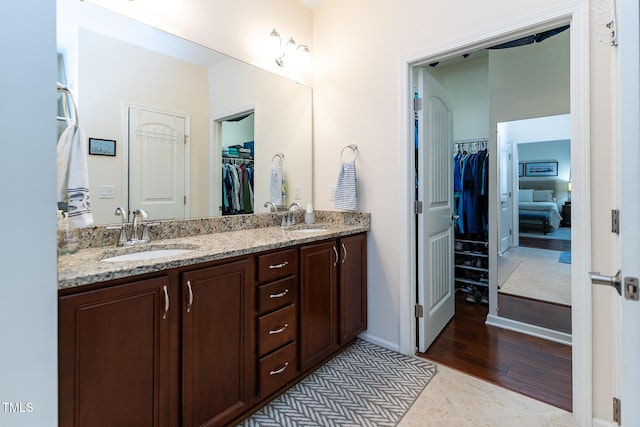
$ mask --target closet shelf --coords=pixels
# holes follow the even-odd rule
[[[488,287],[488,283],[486,282],[477,281],[468,279],[460,278],[456,278],[455,281],[457,282],[475,285],[479,286]]]
[[[463,265],[456,264],[455,267],[464,269],[476,271],[486,272],[490,271],[486,268],[476,267],[471,266]]]
[[[488,259],[488,254],[478,252],[466,251],[455,251],[455,254],[458,255],[474,256],[481,257],[487,257]]]

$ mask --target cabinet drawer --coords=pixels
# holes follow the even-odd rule
[[[295,339],[297,330],[296,323],[297,325],[296,307],[294,304],[262,317],[260,317],[258,323],[258,354],[263,355]]]
[[[259,376],[260,394],[263,398],[277,389],[296,377],[297,371],[296,344],[293,342],[270,355],[259,360]]]
[[[295,302],[297,291],[297,277],[289,277],[275,282],[259,286],[258,291],[258,309],[259,313],[266,313],[285,306]]]
[[[297,254],[295,249],[291,249],[258,256],[258,282],[265,282],[295,274],[297,269]]]

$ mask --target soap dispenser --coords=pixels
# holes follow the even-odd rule
[[[305,223],[308,224],[313,224],[315,220],[315,216],[313,211],[313,207],[311,203],[309,203],[308,205],[307,203],[307,208],[305,214]]]

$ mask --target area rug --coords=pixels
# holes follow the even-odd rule
[[[407,356],[358,339],[355,343],[280,396],[242,422],[239,426],[396,426],[435,374],[437,365],[425,360]]]
[[[560,263],[571,264],[571,252],[561,252],[559,256],[558,261]]]
[[[521,261],[500,288],[500,293],[524,297],[542,301],[550,302],[567,306],[571,306],[571,266],[563,263],[558,263],[559,251],[539,250],[521,247],[516,249]]]

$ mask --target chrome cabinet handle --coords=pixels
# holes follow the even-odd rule
[[[190,281],[187,281],[188,297],[188,302],[186,307],[186,311],[189,313],[193,304],[193,293]]]
[[[338,252],[335,246],[333,246],[333,250],[335,254],[336,258],[336,260],[333,265],[335,267],[337,265],[339,257]]]
[[[269,298],[272,299],[279,298],[283,297],[288,294],[289,290],[287,289],[286,288],[283,292],[276,294],[270,294]]]
[[[347,250],[344,244],[345,243],[341,243],[341,246],[343,250],[344,256],[341,262],[344,263],[346,261],[347,255]]]
[[[289,363],[287,362],[286,361],[282,368],[278,368],[280,369],[270,371],[269,376],[270,374],[270,376],[279,374],[283,372],[287,369]]]
[[[282,268],[288,265],[288,262],[285,261],[285,262],[279,264],[271,265],[270,264],[269,269],[277,269]]]
[[[288,328],[288,324],[286,323],[285,322],[284,326],[278,329],[272,330],[269,331],[269,335],[271,335],[278,334],[283,332]]]
[[[169,299],[168,290],[166,285],[164,285],[163,288],[165,302],[164,307],[164,311],[162,317],[164,319],[166,319],[168,313],[169,307]]]

